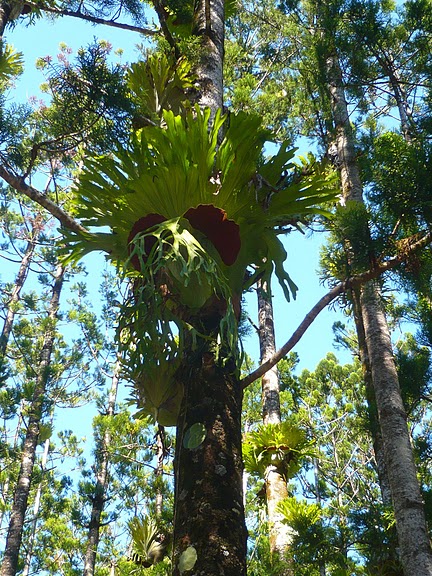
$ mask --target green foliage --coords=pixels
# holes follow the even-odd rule
[[[178,566],[180,574],[192,570],[196,562],[197,558],[197,554],[196,550],[194,546],[188,546],[182,553],[179,560],[179,566]]]
[[[398,342],[396,346],[396,360],[402,397],[404,402],[405,408],[410,415],[420,405],[421,401],[429,392],[432,374],[431,369],[431,365],[430,350],[424,346],[420,346],[416,341],[413,335],[407,334],[404,340]]]
[[[278,504],[278,510],[283,514],[285,522],[297,532],[303,532],[310,527],[320,522],[322,518],[322,512],[321,507],[317,504],[308,504],[305,500],[301,501],[293,497],[285,499]]]
[[[98,151],[105,150],[114,144],[127,140],[130,128],[130,118],[133,108],[125,82],[125,70],[121,65],[108,62],[111,46],[105,41],[95,41],[87,47],[79,49],[73,63],[69,61],[71,50],[65,44],[61,44],[57,63],[53,62],[51,56],[39,59],[38,64],[47,76],[47,84],[45,88],[51,97],[50,105],[42,107],[37,113],[38,123],[34,143],[37,147],[40,141],[53,140],[50,147],[51,153],[74,149],[81,143],[85,141],[87,149],[91,147]]]
[[[22,53],[16,52],[12,46],[1,41],[0,42],[0,92],[4,91],[8,85],[12,80],[23,72],[23,58]]]
[[[370,214],[368,210],[361,202],[350,201],[344,206],[338,206],[330,225],[331,229],[330,240],[321,250],[321,266],[323,270],[323,275],[327,278],[343,280],[352,275],[372,268],[374,261],[373,256],[376,252],[377,244],[371,236],[369,228],[369,222]]]
[[[161,53],[149,54],[146,60],[140,61],[131,65],[127,77],[127,83],[131,91],[137,107],[135,114],[134,127],[139,128],[144,126],[149,122],[160,122],[163,110],[171,110],[176,114],[180,113],[183,103],[189,100],[191,91],[193,91],[195,78],[192,72],[190,63],[183,57],[176,61],[172,56]]]
[[[246,434],[243,446],[243,456],[245,468],[248,472],[263,477],[268,466],[275,466],[285,475],[287,479],[292,478],[299,469],[304,458],[313,454],[311,442],[307,438],[305,431],[289,422],[285,421],[279,424],[260,425],[257,429]]]
[[[207,431],[205,427],[202,423],[194,423],[191,427],[187,429],[183,439],[183,443],[184,447],[191,450],[197,448],[205,439],[207,435]]]
[[[183,397],[183,389],[181,385],[175,378],[175,373],[178,366],[177,358],[171,359],[168,357],[158,363],[148,363],[143,370],[139,370],[134,373],[131,370],[130,375],[131,380],[134,376],[132,391],[132,400],[129,404],[136,404],[139,410],[136,414],[137,419],[146,416],[151,416],[153,420],[163,426],[173,426],[176,424],[180,408],[181,401]],[[156,353],[160,353],[158,346],[155,346]],[[125,372],[129,373],[128,367],[125,367]]]
[[[164,544],[159,541],[160,533],[157,524],[150,517],[146,516],[139,517],[135,516],[127,523],[132,537],[132,552],[131,556],[136,564],[140,565],[147,568],[159,562],[163,559],[165,548]]]
[[[397,232],[400,239],[400,233],[411,234],[415,231],[419,218],[428,223],[432,222],[432,210],[431,189],[429,175],[432,166],[430,146],[420,141],[410,143],[405,140],[402,135],[392,132],[386,132],[375,139],[372,159],[370,176],[373,181],[371,189],[370,197],[375,206],[380,206],[381,226],[390,218],[389,226],[399,220],[403,227]]]
[[[174,388],[172,394],[154,391],[160,381],[153,377],[163,363],[172,362],[167,380],[171,381],[186,335],[205,334],[205,317],[218,300],[220,321],[216,328],[229,355],[237,355],[237,335],[234,302],[260,275],[268,279],[274,269],[287,298],[297,289],[282,265],[287,255],[277,235],[291,222],[303,215],[322,211],[318,204],[334,198],[335,192],[327,187],[327,175],[314,166],[301,178],[291,178],[296,166],[291,162],[294,153],[285,143],[274,157],[262,162],[262,147],[269,134],[260,128],[260,119],[245,114],[231,115],[222,142],[218,143],[218,133],[227,119],[218,112],[211,122],[209,110],[201,111],[197,107],[178,117],[171,111],[163,111],[163,126],[146,126],[134,134],[128,149],[118,149],[117,154],[87,160],[75,195],[76,209],[84,225],[91,229],[108,227],[112,232],[64,233],[75,259],[92,250],[104,250],[125,275],[134,279],[130,299],[122,310],[120,336],[127,359],[129,378],[136,383],[144,383],[141,405],[149,413],[175,398],[177,405],[182,393]],[[207,228],[198,229],[188,221],[188,210],[199,207],[215,209],[239,236],[239,251],[227,260],[218,243],[224,232],[213,238],[207,236]],[[160,222],[131,236],[142,218],[155,214]],[[244,284],[246,270],[252,266],[255,270]],[[172,331],[175,324],[178,336]]]

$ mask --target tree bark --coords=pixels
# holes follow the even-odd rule
[[[364,284],[360,292],[360,305],[364,323],[365,335],[383,443],[385,458],[397,527],[401,560],[406,576],[421,576],[432,575],[432,550],[427,530],[423,503],[421,497],[405,414],[391,344],[389,329],[381,304],[381,297],[379,287],[375,281]],[[340,67],[337,57],[334,53],[327,58],[327,77],[335,127],[343,197],[345,201],[363,202],[363,189],[355,156],[352,134]]]
[[[197,0],[194,16],[194,20],[193,35],[200,37],[202,51],[200,60],[195,70],[199,81],[200,89],[199,104],[201,108],[208,107],[211,109],[213,114],[223,106],[223,72],[224,50],[224,0]]]
[[[219,311],[213,311],[207,318],[203,314],[202,323],[204,338],[200,339],[194,351],[190,345],[178,375],[184,386],[184,394],[177,429],[175,463],[175,499],[173,549],[173,575],[178,576],[183,568],[183,563],[188,554],[193,558],[196,551],[196,560],[192,572],[204,576],[241,576],[246,574],[246,531],[243,502],[242,479],[241,421],[242,387],[238,376],[240,368],[233,358],[223,358],[224,352],[217,340],[217,329],[221,320]],[[224,0],[198,0],[195,4],[193,34],[201,39],[202,56],[195,70],[200,86],[198,102],[201,108],[210,107],[213,116],[223,105],[224,9]],[[187,434],[193,425],[204,431],[205,436],[200,444],[193,448],[188,447]]]
[[[164,442],[165,432],[164,427],[159,425],[156,435],[156,455],[157,463],[155,473],[156,478],[162,480],[164,472],[165,447]],[[159,519],[162,515],[163,507],[163,493],[162,488],[160,484],[157,485],[155,500],[155,514]]]
[[[359,353],[363,371],[363,379],[365,384],[368,412],[369,428],[372,438],[377,473],[383,505],[392,506],[391,493],[385,461],[382,435],[380,429],[372,376],[370,361],[367,346],[363,318],[361,310],[360,297],[360,293],[358,289],[352,291],[352,299],[354,310],[354,317],[358,341]]]
[[[23,256],[7,306],[7,311],[0,338],[0,358],[5,355],[10,335],[13,325],[15,314],[15,306],[19,300],[21,292],[28,274],[29,268],[41,229],[41,223],[42,219],[40,215],[35,218],[27,245]]]
[[[24,2],[20,0],[12,0],[8,1],[0,0],[0,42],[2,41],[5,29],[9,23],[13,21],[20,16]]]
[[[222,366],[215,356],[216,341],[200,340],[198,352],[188,356],[178,375],[184,386],[184,398],[177,427],[175,466],[175,494],[173,575],[180,575],[182,558],[195,549],[197,557],[192,573],[208,576],[241,576],[246,574],[246,534],[242,490],[241,416],[242,400],[242,389],[234,361],[228,360]],[[188,447],[187,434],[193,425],[203,431],[203,441],[196,447]]]
[[[33,552],[34,538],[36,533],[37,523],[40,506],[42,491],[42,480],[38,486],[33,507],[33,517],[31,531],[27,546],[27,550],[22,576],[28,576],[30,572],[30,569]],[[42,472],[45,472],[50,446],[50,439],[48,438],[44,444],[44,450],[40,465]]]
[[[93,497],[92,498],[92,507],[88,532],[86,550],[84,558],[84,565],[83,576],[93,576],[95,572],[97,550],[100,538],[101,520],[106,500],[106,495],[109,478],[109,448],[111,441],[111,434],[108,426],[99,442],[99,446],[97,446],[96,463],[96,483]],[[118,361],[115,366],[108,398],[106,413],[106,417],[110,418],[114,416],[119,380],[120,364]]]
[[[293,573],[287,556],[292,540],[292,531],[288,524],[283,522],[284,516],[277,509],[279,502],[288,497],[287,482],[281,470],[276,465],[269,465],[265,472],[265,483],[269,532],[270,552],[286,562],[283,574],[289,575]],[[273,309],[270,290],[270,286],[263,282],[259,282],[257,287],[258,303],[258,319],[260,350],[260,363],[266,362],[276,352]],[[277,367],[275,366],[262,376],[262,392],[263,424],[279,424],[281,421],[279,377]]]
[[[31,404],[29,408],[29,415],[26,434],[22,452],[20,469],[14,494],[14,498],[8,530],[4,555],[0,572],[1,576],[15,576],[18,569],[18,563],[24,525],[24,520],[27,508],[35,457],[39,434],[39,427],[43,412],[45,395],[49,378],[49,370],[55,337],[55,328],[65,268],[61,265],[57,265],[48,314],[49,322],[47,326],[37,368],[35,387]]]

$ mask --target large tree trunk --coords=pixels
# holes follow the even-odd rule
[[[20,16],[22,9],[24,5],[24,1],[18,0],[13,0],[5,1],[0,0],[0,41],[2,41],[6,26]]]
[[[173,574],[178,576],[183,568],[182,564],[188,554],[192,558],[197,554],[192,573],[204,576],[242,576],[246,574],[246,534],[242,486],[241,416],[242,400],[242,387],[238,376],[240,368],[232,358],[224,358],[214,331],[222,319],[216,309],[210,316],[202,321],[203,330],[206,338],[200,339],[197,350],[189,349],[178,375],[184,386],[184,394],[177,429],[175,465],[175,502],[173,548]],[[200,87],[199,106],[210,107],[213,115],[223,104],[224,6],[224,0],[199,0],[195,3],[194,24],[194,34],[201,39],[201,58],[196,70]],[[193,424],[204,432],[203,442],[194,448],[188,447],[187,436]]]
[[[380,291],[377,283],[371,281],[361,289],[360,303],[375,395],[383,441],[385,459],[397,527],[401,561],[407,576],[423,576],[432,575],[432,551],[429,537],[427,532],[424,508],[420,492],[408,429],[392,350],[389,330],[382,307]],[[351,201],[363,202],[363,190],[356,161],[347,105],[344,92],[340,67],[336,55],[330,55],[327,59],[328,88],[330,93],[335,127],[343,196],[344,202]]]
[[[92,499],[92,507],[88,532],[88,536],[86,550],[84,560],[84,565],[83,576],[93,576],[95,572],[97,550],[100,538],[101,520],[106,500],[106,496],[109,477],[109,448],[111,441],[110,427],[108,425],[96,448],[96,483],[94,493]],[[118,361],[115,366],[108,398],[108,402],[105,415],[109,418],[114,415],[119,381],[120,364]]]
[[[287,555],[292,541],[292,529],[283,521],[284,517],[277,509],[278,504],[284,499],[288,497],[287,482],[281,470],[276,465],[269,465],[265,472],[265,483],[269,531],[270,551],[281,559],[286,561],[287,565],[283,574],[292,574],[292,570],[288,563]],[[276,351],[272,300],[269,285],[260,282],[257,287],[258,301],[258,316],[260,351],[260,363],[267,361]],[[264,424],[277,424],[281,422],[279,377],[277,367],[275,366],[262,376],[262,396],[263,418]]]
[[[64,266],[58,265],[56,272],[48,314],[49,321],[46,326],[46,330],[37,368],[35,387],[31,404],[29,408],[29,414],[25,439],[22,452],[20,469],[14,494],[14,498],[6,541],[6,545],[0,573],[3,576],[13,576],[17,573],[19,556],[24,524],[31,484],[31,480],[39,434],[39,428],[44,406],[44,400],[49,377],[49,369],[55,337],[57,314],[64,273]]]
[[[188,554],[196,554],[196,562],[193,567],[193,573],[208,576],[242,576],[246,574],[246,536],[242,490],[241,418],[242,398],[242,389],[234,362],[229,360],[222,365],[215,357],[216,342],[200,339],[198,351],[189,355],[178,375],[184,385],[184,399],[177,427],[175,466],[175,500],[173,574],[177,576],[181,574],[181,564]],[[192,427],[202,434],[202,442],[197,445],[187,442]]]

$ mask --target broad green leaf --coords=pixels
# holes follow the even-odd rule
[[[189,546],[186,550],[182,552],[179,561],[179,569],[180,575],[187,571],[192,570],[197,560],[197,552],[194,546]]]
[[[188,449],[194,449],[201,445],[204,440],[205,440],[207,433],[205,426],[201,423],[195,423],[187,430],[184,437],[183,442],[184,447]]]

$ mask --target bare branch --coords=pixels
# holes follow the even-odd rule
[[[297,343],[321,311],[347,288],[346,282],[341,282],[334,287],[315,304],[286,343],[268,360],[262,364],[255,370],[241,380],[241,385],[245,388],[259,378],[279,362]]]
[[[432,231],[428,231],[421,237],[414,236],[411,242],[406,238],[403,251],[391,258],[379,264],[372,269],[357,275],[337,284],[314,305],[285,344],[270,358],[264,363],[241,380],[241,385],[245,388],[259,378],[279,362],[286,354],[292,350],[321,311],[333,301],[337,297],[348,289],[361,285],[396,267],[408,259],[416,251],[426,246],[432,242]]]
[[[33,187],[25,183],[24,179],[11,174],[4,166],[0,165],[0,177],[2,178],[17,191],[22,193],[43,207],[56,218],[57,218],[64,227],[76,232],[89,232],[81,224],[45,195]]]
[[[61,16],[68,16],[82,19],[96,24],[100,24],[138,33],[149,36],[154,36],[160,34],[160,30],[158,29],[145,28],[118,22],[114,20],[107,20],[89,15],[83,13],[79,11],[72,11],[63,9],[59,9],[39,3],[27,1],[26,3],[33,8],[43,10],[41,11],[52,13]]]

